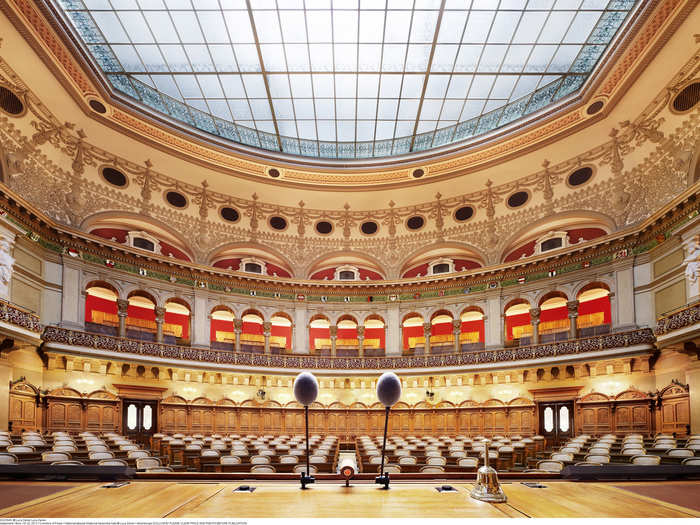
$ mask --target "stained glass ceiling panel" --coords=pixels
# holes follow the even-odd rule
[[[84,46],[115,90],[175,120],[237,143],[296,155],[335,159],[384,157],[426,150],[488,133],[578,93],[639,1],[628,0],[55,0]]]

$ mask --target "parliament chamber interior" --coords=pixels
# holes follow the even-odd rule
[[[416,521],[443,518],[700,518],[700,9],[694,0],[7,0],[0,2],[0,518],[99,519],[401,518]]]

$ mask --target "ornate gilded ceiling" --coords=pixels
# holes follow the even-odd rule
[[[488,267],[499,264],[513,250],[553,230],[595,228],[617,233],[645,219],[693,186],[692,168],[699,138],[698,107],[680,113],[669,108],[669,102],[698,75],[700,54],[691,55],[693,24],[698,18],[695,2],[657,2],[650,6],[632,43],[616,51],[621,58],[600,74],[593,99],[604,100],[606,109],[591,117],[581,108],[549,118],[511,138],[424,165],[424,176],[415,181],[410,177],[415,166],[344,175],[374,181],[396,175],[403,185],[362,192],[363,187],[301,186],[290,184],[295,172],[319,183],[332,175],[246,159],[183,138],[176,135],[104,99],[70,55],[60,54],[61,43],[22,0],[12,0],[16,24],[25,15],[24,40],[9,27],[0,50],[1,83],[25,104],[21,115],[0,114],[0,140],[8,167],[4,182],[15,192],[57,221],[88,232],[97,227],[143,225],[142,229],[188,253],[196,262],[206,264],[258,250],[301,279],[340,260],[373,269],[388,279],[397,278],[405,269],[451,253]],[[27,41],[47,56],[63,58],[49,61],[50,72],[36,58],[30,67],[17,57],[28,57]],[[585,119],[589,125],[553,142],[551,134]],[[221,169],[228,161],[253,169],[255,178]],[[84,115],[79,104],[98,100],[108,105],[103,117],[88,106]],[[137,140],[116,122],[130,123],[144,135]],[[629,78],[644,65],[649,75]],[[281,173],[276,180],[266,170],[277,167]],[[533,150],[531,140],[549,142]],[[682,23],[671,44],[663,46]]]

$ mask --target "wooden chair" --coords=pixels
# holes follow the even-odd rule
[[[417,458],[412,456],[403,456],[399,458],[399,465],[416,465],[417,463]]]
[[[426,465],[428,466],[423,466],[420,470],[421,473],[429,473],[433,474],[444,473],[445,471],[444,467],[442,466]]]
[[[268,465],[272,462],[271,461],[269,456],[265,456],[255,455],[256,456],[251,456],[250,461],[251,464],[256,465]]]
[[[385,464],[384,468],[384,472],[391,473],[399,473],[401,472],[401,468],[399,465],[395,464]],[[379,468],[376,470],[379,471]]]
[[[84,463],[80,461],[76,460],[57,460],[59,461],[54,461],[49,464],[52,465],[56,465],[75,466],[80,466],[84,465]]]
[[[150,457],[148,452],[147,451],[139,450],[131,450],[127,452],[127,457],[131,459]]]
[[[537,466],[537,470],[540,470],[550,472],[560,472],[564,467],[564,463],[560,461],[553,460],[544,460],[538,461]]]
[[[160,466],[156,467],[153,467],[145,469],[145,472],[173,472],[173,468],[172,467],[164,466]]]
[[[241,464],[242,462],[239,456],[221,456],[220,459],[220,464],[222,465],[226,465]]]
[[[145,458],[136,458],[136,466],[137,470],[144,470],[162,466],[159,458],[147,457]]]
[[[279,461],[282,464],[295,464],[299,463],[299,456],[289,455],[280,456]]]
[[[276,469],[271,465],[267,464],[253,464],[250,470],[251,473],[275,473]]]
[[[426,465],[435,466],[445,466],[446,464],[446,459],[443,457],[427,457],[426,460]]]
[[[585,456],[584,460],[586,461],[602,463],[609,463],[610,461],[610,456],[606,454],[589,454]]]
[[[92,460],[99,460],[110,459],[114,458],[114,454],[112,452],[108,451],[90,451],[88,454],[89,459]]]
[[[18,463],[18,459],[16,455],[12,453],[2,452],[0,452],[0,464],[16,464]]]
[[[73,453],[77,452],[77,448],[73,445],[54,445],[52,449],[55,452],[64,452]]]
[[[550,457],[550,459],[558,461],[569,462],[573,461],[573,454],[569,453],[564,453],[558,452],[560,453],[552,453]]]
[[[682,460],[682,465],[686,466],[700,466],[700,457],[693,457],[691,458],[686,458]]]
[[[631,463],[638,465],[659,465],[661,461],[661,457],[654,455],[639,455],[631,457]]]
[[[309,463],[316,464],[326,463],[327,461],[327,456],[317,455],[311,455],[309,459]]]
[[[112,459],[102,459],[98,461],[98,465],[101,466],[128,466],[128,464],[125,460],[114,458],[110,458]]]
[[[42,453],[42,461],[47,462],[65,461],[71,459],[71,454],[67,452],[58,452],[51,451]]]
[[[306,472],[306,465],[304,464],[298,464],[293,467],[293,472],[295,473],[299,473]],[[318,473],[318,467],[314,465],[310,465],[309,468],[311,474],[315,474]]]
[[[675,448],[667,451],[666,454],[667,456],[678,457],[694,457],[694,451],[686,448]]]
[[[35,453],[35,449],[33,446],[25,445],[11,445],[6,448],[6,452],[17,455],[27,454],[31,454]]]
[[[478,468],[479,464],[479,459],[475,457],[466,457],[458,460],[458,466],[464,468],[474,468],[474,469]]]

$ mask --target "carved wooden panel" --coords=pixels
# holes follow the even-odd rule
[[[41,428],[40,413],[39,409],[37,409],[35,399],[20,395],[10,394],[10,400],[9,419],[12,423],[12,427],[14,431],[29,430],[38,430]]]
[[[662,407],[662,426],[661,431],[665,433],[676,433],[677,436],[683,436],[687,435],[687,430],[689,423],[689,397],[673,399],[664,399]]]

